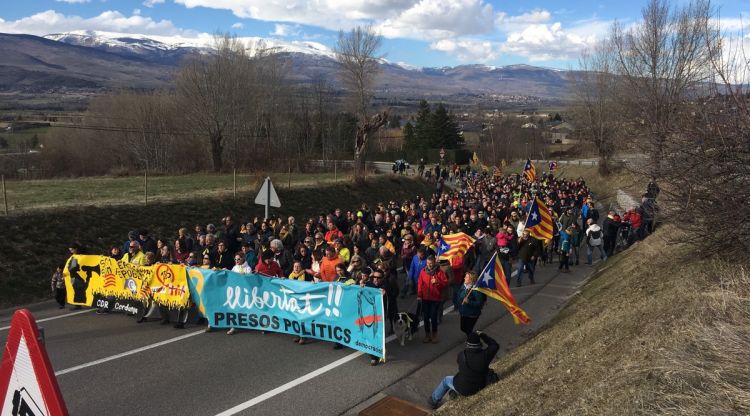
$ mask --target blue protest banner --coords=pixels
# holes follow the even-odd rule
[[[192,298],[198,309],[214,328],[237,328],[270,331],[290,334],[333,342],[380,357],[385,355],[385,333],[383,297],[379,289],[334,283],[314,283],[283,279],[276,279],[254,274],[246,275],[224,270],[220,271],[197,268],[188,268],[188,282]]]

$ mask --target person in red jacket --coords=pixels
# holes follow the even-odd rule
[[[424,343],[432,342],[437,344],[438,340],[437,333],[439,309],[442,299],[442,292],[449,283],[445,274],[438,265],[434,255],[427,257],[427,263],[425,268],[421,272],[418,279],[417,292],[417,298],[421,301],[425,332],[426,333]]]
[[[275,277],[279,278],[284,276],[283,272],[278,263],[274,261],[274,253],[269,249],[263,252],[261,256],[262,261],[257,264],[255,272],[262,275],[269,277]]]

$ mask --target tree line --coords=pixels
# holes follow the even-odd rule
[[[216,35],[211,53],[189,57],[177,68],[172,89],[144,91],[124,89],[93,97],[88,109],[77,124],[57,131],[55,140],[49,140],[39,162],[46,171],[67,175],[94,175],[144,169],[156,173],[175,173],[240,169],[261,171],[279,168],[280,160],[299,168],[309,159],[352,159],[356,147],[364,162],[368,134],[381,126],[371,120],[372,83],[378,67],[373,65],[380,38],[369,28],[358,28],[350,33],[341,32],[336,55],[341,57],[339,74],[346,91],[336,90],[326,74],[317,74],[310,83],[292,83],[293,69],[285,55],[262,44],[247,45],[230,35]],[[354,76],[346,75],[351,66],[343,57],[350,56],[347,47],[361,54],[359,47],[363,39],[376,45],[355,60],[354,65],[362,65]]]
[[[618,149],[626,148],[638,157],[631,167],[641,174],[659,181],[669,208],[661,213],[691,235],[687,240],[706,254],[716,253],[730,257],[750,250],[747,236],[750,230],[750,181],[750,60],[744,47],[743,36],[722,32],[718,10],[708,0],[697,0],[675,5],[666,0],[651,0],[642,10],[641,20],[635,25],[613,24],[607,38],[582,56],[574,87],[576,101],[573,113],[580,133],[598,149],[602,174],[610,171],[612,157]]]

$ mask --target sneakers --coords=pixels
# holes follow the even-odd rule
[[[184,329],[185,327],[184,323],[181,322],[174,324],[173,328],[178,329]]]
[[[338,344],[335,344],[333,348],[334,350],[338,350],[343,349],[343,345],[336,343]]]
[[[371,359],[370,361],[370,365],[373,366],[377,366],[379,362],[379,360],[377,359]]]
[[[227,335],[231,335],[235,333],[235,328],[230,328],[226,333]]]
[[[432,341],[432,340],[431,336],[427,335],[426,335],[422,342],[425,343],[431,343]]]

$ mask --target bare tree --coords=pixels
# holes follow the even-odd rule
[[[215,171],[221,170],[224,165],[223,154],[227,136],[239,123],[238,117],[242,117],[242,111],[245,107],[242,100],[248,96],[245,92],[249,85],[254,85],[253,72],[243,44],[234,37],[219,34],[215,39],[214,49],[211,54],[195,57],[187,61],[178,72],[176,79],[176,88],[187,124],[207,138],[211,156],[212,166]]]
[[[349,91],[351,102],[358,120],[354,143],[354,179],[358,182],[363,181],[365,177],[366,152],[369,137],[388,122],[388,110],[386,110],[371,117],[368,110],[373,96],[373,88],[375,79],[379,71],[379,60],[383,58],[377,54],[382,44],[382,39],[372,28],[368,27],[357,27],[347,33],[340,31],[337,43],[334,49],[339,66],[339,74],[344,85]]]
[[[616,95],[615,91],[618,79],[613,72],[616,61],[609,41],[603,41],[589,51],[584,51],[579,60],[579,71],[575,72],[573,79],[573,85],[575,100],[573,112],[577,127],[584,140],[591,142],[597,150],[599,158],[599,172],[605,175],[610,172],[610,160],[615,151],[615,138],[620,126],[618,118],[619,111],[616,107]]]
[[[660,175],[666,142],[680,121],[677,115],[684,104],[701,93],[711,73],[705,27],[715,15],[708,0],[695,0],[681,7],[673,8],[668,0],[651,0],[642,11],[642,22],[627,30],[617,23],[613,27],[611,39],[618,63],[617,72],[627,85],[627,93],[618,98],[625,104],[624,108],[633,123],[633,132],[641,136],[640,144],[650,159],[650,173],[656,176]]]

